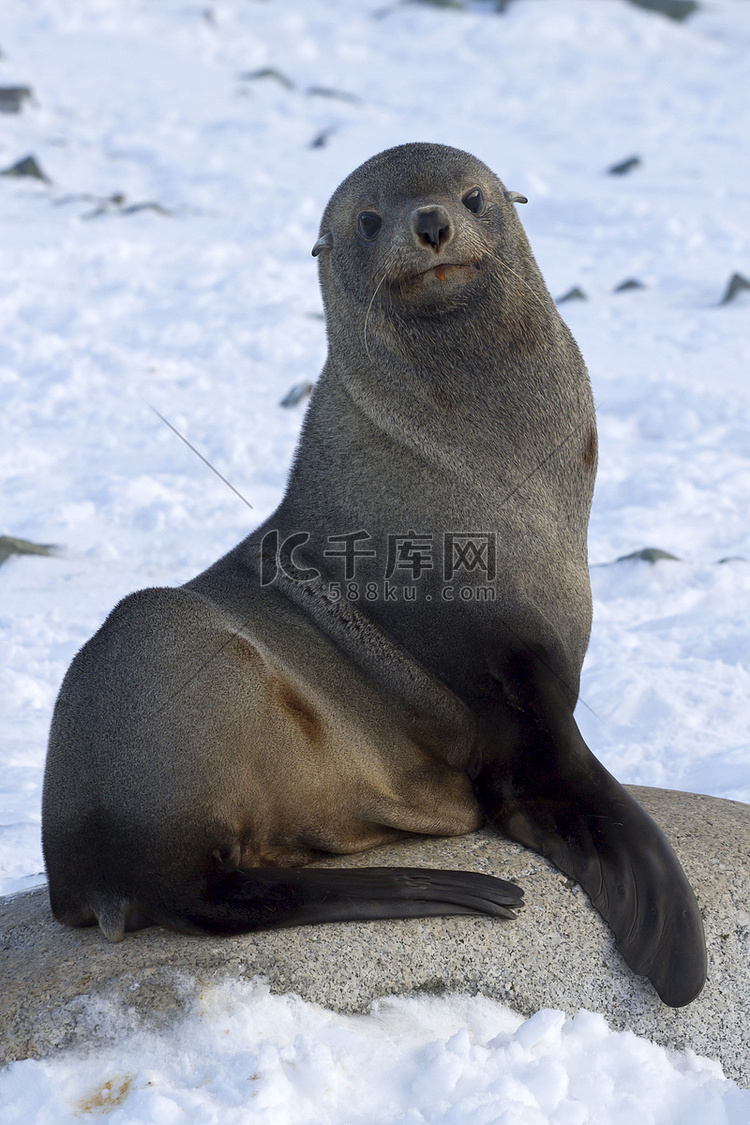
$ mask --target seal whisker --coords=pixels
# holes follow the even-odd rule
[[[377,294],[387,277],[387,273],[384,272],[374,290],[367,309],[364,321],[363,336],[363,340],[366,353],[370,362],[374,362],[371,355],[367,342],[367,331],[369,315],[374,301]]]
[[[212,471],[224,483],[252,510],[253,506],[211,463],[154,407],[150,403],[146,403],[162,422],[180,438]]]
[[[500,265],[503,271],[511,274],[524,286],[540,308],[547,309],[545,304],[531,285],[527,282],[525,278],[514,269],[505,261],[501,259],[496,255],[493,255]]]

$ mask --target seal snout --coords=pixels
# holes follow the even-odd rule
[[[453,224],[448,213],[443,207],[436,205],[431,205],[415,210],[413,217],[413,228],[418,244],[422,246],[431,248],[435,253],[439,253],[446,244],[452,239],[454,231]]]

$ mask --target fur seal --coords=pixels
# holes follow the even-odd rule
[[[43,797],[43,843],[54,914],[68,925],[98,924],[110,940],[149,922],[188,932],[233,933],[308,922],[470,912],[511,915],[522,894],[514,885],[479,874],[402,869],[318,870],[302,866],[322,853],[355,853],[405,833],[462,834],[489,820],[503,833],[546,856],[584,888],[609,925],[627,962],[673,1007],[691,1002],[705,982],[706,958],[700,909],[664,834],[588,750],[572,717],[592,618],[586,540],[597,455],[594,405],[583,359],[546,288],[512,204],[523,200],[469,153],[438,145],[411,143],[374,156],[343,181],[326,207],[316,245],[329,341],[328,359],[311,398],[285,496],[270,519],[218,562],[181,588],[144,590],[123,600],[74,660],[61,688],[51,729]]]

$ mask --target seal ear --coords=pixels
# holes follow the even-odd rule
[[[505,191],[505,197],[509,203],[523,203],[521,204],[529,203],[527,197],[515,191]]]
[[[324,250],[332,250],[334,243],[333,234],[329,231],[322,235],[316,242],[311,251],[312,255],[316,257]]]

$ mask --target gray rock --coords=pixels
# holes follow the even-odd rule
[[[330,127],[322,130],[314,137],[309,146],[311,148],[321,148],[326,146],[330,137],[334,135],[335,131],[334,127]]]
[[[290,408],[298,404],[309,397],[313,389],[313,384],[309,382],[300,382],[291,388],[280,402],[279,405],[285,408]]]
[[[668,552],[658,548],[651,547],[647,547],[619,557],[614,561],[619,562],[633,560],[641,560],[654,564],[661,560],[681,561],[678,557]]]
[[[627,291],[643,289],[645,288],[644,284],[636,278],[629,278],[618,284],[613,290],[614,293],[627,292]]]
[[[679,22],[686,19],[700,8],[696,0],[630,0],[631,4],[644,9],[660,13],[671,19]]]
[[[0,565],[12,555],[20,555],[29,554],[47,556],[54,555],[56,548],[51,544],[38,544],[16,537],[0,535]]]
[[[0,171],[0,176],[12,177],[16,178],[27,177],[38,179],[46,183],[52,182],[44,172],[36,159],[33,155],[29,155],[13,164],[7,168]]]
[[[352,104],[360,104],[362,99],[356,95],[343,91],[332,88],[321,86],[311,86],[306,91],[308,95],[312,97],[322,97],[330,99],[339,100]]]
[[[722,1061],[726,1075],[750,1089],[750,806],[719,799],[654,789],[633,788],[634,795],[666,830],[695,888],[704,915],[709,955],[709,980],[701,996],[685,1009],[665,1008],[647,981],[631,973],[614,947],[612,935],[584,894],[545,860],[487,830],[457,839],[417,838],[357,856],[328,860],[326,866],[401,865],[468,868],[513,878],[525,888],[527,905],[514,922],[470,917],[321,925],[231,938],[191,938],[152,928],[128,935],[122,944],[109,944],[97,929],[71,930],[52,920],[44,888],[0,900],[0,1023],[3,1029],[3,1061],[43,1056],[57,1050],[115,1041],[137,1026],[163,1027],[193,1003],[202,989],[225,978],[267,977],[274,992],[292,992],[341,1012],[365,1011],[373,999],[395,993],[458,991],[497,998],[525,1016],[547,1006],[573,1014],[581,1007],[604,1013],[614,1028],[627,1028],[671,1048],[686,1048]]]
[[[588,299],[584,291],[576,285],[555,301],[558,305],[567,301],[574,300],[586,300]]]
[[[8,87],[0,87],[0,113],[13,114],[20,113],[24,103],[32,101],[33,93],[30,87],[26,86],[12,86]]]
[[[240,80],[252,81],[269,78],[279,83],[285,89],[290,91],[295,89],[295,84],[282,72],[276,68],[272,67],[266,67],[239,74]]]
[[[440,8],[449,8],[459,10],[464,9],[464,3],[460,0],[412,0],[412,2],[420,3],[429,6]]]
[[[741,273],[734,273],[730,278],[723,296],[719,304],[724,305],[729,303],[734,300],[739,292],[750,290],[750,282]]]
[[[608,173],[614,175],[624,175],[641,166],[642,162],[640,157],[635,155],[613,165],[606,169]]]

